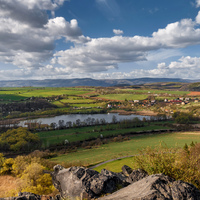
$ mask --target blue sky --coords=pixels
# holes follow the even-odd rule
[[[12,0],[0,0],[0,80],[36,79],[77,78],[93,78],[98,79],[123,78],[127,79],[145,77],[181,78],[192,79],[199,79],[200,69],[200,0],[112,0]]]

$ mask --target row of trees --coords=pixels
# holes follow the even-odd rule
[[[110,123],[105,120],[106,119],[97,119],[89,117],[88,118],[82,121],[79,119],[78,118],[75,122],[67,121],[66,124],[64,120],[60,120],[59,119],[58,124],[54,122],[50,124],[50,128],[53,129],[62,129],[80,127],[88,126],[105,125]],[[168,119],[166,115],[162,114],[160,114],[156,116],[152,116],[148,119],[145,118],[145,116],[142,120],[137,117],[130,119],[126,119],[118,121],[116,116],[114,115],[113,115],[111,124],[112,123],[115,124],[126,124],[128,128],[128,126],[134,126],[139,124],[140,125],[144,123],[142,122],[151,121],[157,121],[166,120]]]
[[[94,125],[98,125],[102,124],[103,125],[107,124],[106,120],[104,119],[97,119],[89,117],[88,118],[82,121],[79,119],[78,118],[75,122],[67,121],[66,124],[64,120],[60,120],[59,119],[58,124],[54,122],[50,124],[50,127],[53,129],[57,129],[55,128],[61,129],[68,128],[77,127],[90,126]]]
[[[180,112],[176,112],[172,115],[174,116],[172,116],[176,123],[181,124],[190,124],[194,122],[194,121],[198,121],[198,118],[196,117],[191,113]]]

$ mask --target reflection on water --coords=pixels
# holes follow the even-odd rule
[[[149,116],[133,115],[135,114],[129,115],[120,115],[117,113],[108,113],[106,114],[76,114],[62,115],[53,117],[45,118],[40,118],[32,120],[31,121],[34,121],[40,122],[42,124],[47,124],[49,125],[54,122],[57,124],[58,124],[59,120],[64,120],[64,122],[66,122],[70,121],[73,123],[75,123],[77,119],[80,119],[81,122],[88,119],[88,118],[92,118],[96,120],[98,119],[99,120],[104,119],[107,123],[111,123],[113,120],[113,116],[115,116],[117,121],[120,121],[126,119],[132,119],[136,117],[140,118],[138,119],[143,119],[144,117],[147,119],[151,118]],[[24,120],[26,121],[21,121],[19,124],[19,126],[23,126],[24,127],[26,126],[25,123],[30,121],[31,120]]]

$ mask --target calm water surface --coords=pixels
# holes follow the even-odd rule
[[[133,115],[135,114],[129,115],[120,115],[117,113],[107,113],[105,114],[76,114],[62,115],[53,117],[45,118],[41,118],[30,120],[21,121],[19,125],[22,126],[26,126],[25,123],[28,122],[35,122],[35,121],[39,122],[43,124],[47,124],[49,125],[54,122],[58,124],[59,119],[60,120],[64,120],[65,123],[69,121],[73,122],[77,122],[75,121],[80,118],[81,122],[89,118],[94,118],[96,121],[96,119],[100,120],[101,119],[105,119],[106,122],[111,123],[114,115],[115,116],[116,116],[117,121],[120,121],[126,119],[132,119],[136,117],[140,118],[138,119],[143,119],[144,117],[147,119],[151,118],[149,116]]]

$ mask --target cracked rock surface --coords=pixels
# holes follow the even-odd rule
[[[152,200],[156,199],[163,200],[200,200],[200,192],[194,185],[181,181],[177,181],[163,174],[154,174],[156,175],[151,175],[131,184],[128,186],[114,193],[104,197],[98,199],[101,200],[114,200],[118,199],[129,200]]]

